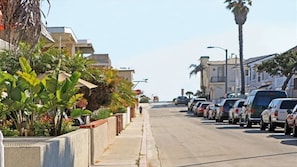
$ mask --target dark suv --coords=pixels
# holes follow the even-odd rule
[[[259,124],[261,120],[261,113],[267,108],[269,104],[273,99],[280,98],[287,98],[287,94],[285,91],[281,90],[253,90],[248,96],[246,100],[242,109],[242,113],[239,120],[239,124],[242,128],[245,124],[248,127],[252,127],[252,124]]]

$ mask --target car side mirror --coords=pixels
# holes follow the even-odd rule
[[[289,108],[287,111],[288,114],[291,114],[292,112],[291,108],[290,110]]]

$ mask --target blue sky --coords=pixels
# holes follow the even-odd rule
[[[88,39],[92,41],[96,53],[108,53],[111,59],[113,68],[125,67],[135,70],[134,80],[148,79],[148,83],[140,83],[135,87],[144,91],[147,96],[157,95],[162,100],[171,100],[180,94],[181,90],[196,92],[200,87],[199,75],[189,78],[189,64],[199,64],[200,56],[209,56],[211,60],[224,60],[225,54],[223,50],[217,49],[206,49],[207,46],[217,46],[228,49],[229,53],[234,53],[238,55],[238,33],[233,14],[225,8],[224,0],[83,0],[51,0],[51,7],[47,20],[47,26],[60,26],[71,27],[78,39]],[[247,20],[243,28],[244,58],[247,58],[283,52],[297,45],[297,0],[253,0]],[[48,4],[44,1],[42,5],[43,11],[47,12]]]

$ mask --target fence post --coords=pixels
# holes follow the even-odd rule
[[[1,129],[0,132],[0,167],[4,167],[4,150],[3,139],[3,135]]]

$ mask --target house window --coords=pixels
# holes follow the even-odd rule
[[[257,74],[258,78],[258,82],[260,82],[261,81],[261,77],[260,73]]]
[[[296,89],[297,89],[297,78],[294,78],[294,83],[293,88]]]
[[[252,78],[252,80],[255,80],[256,78],[256,73],[257,72],[253,71]]]
[[[249,70],[245,70],[245,76],[249,76]]]
[[[217,76],[222,77],[224,76],[224,69],[225,68],[221,67],[216,68],[218,69],[217,74]]]

